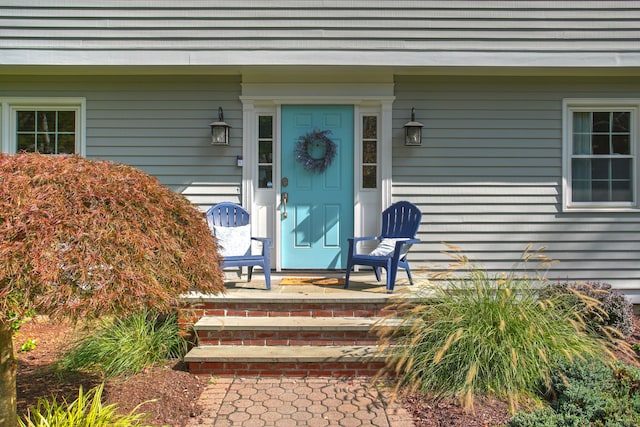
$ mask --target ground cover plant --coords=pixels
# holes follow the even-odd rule
[[[521,268],[508,273],[493,275],[474,265],[458,251],[450,253],[454,260],[448,273],[440,276],[441,282],[416,302],[412,299],[398,303],[398,311],[406,313],[400,326],[380,326],[378,331],[388,356],[386,373],[397,377],[399,386],[411,392],[420,391],[436,398],[456,398],[469,411],[473,410],[474,399],[479,396],[494,396],[509,401],[512,412],[521,404],[535,399],[540,383],[548,384],[556,362],[584,357],[612,358],[611,344],[590,334],[584,321],[574,307],[573,294],[558,292],[541,297],[538,289],[547,285],[544,279]],[[537,259],[542,266],[548,261],[541,252],[528,249],[521,258],[523,265]],[[461,275],[455,274],[457,270],[463,271]]]
[[[154,178],[132,167],[103,161],[93,161],[76,156],[52,156],[22,153],[15,155],[0,155],[0,425],[17,425],[15,362],[12,340],[12,324],[27,310],[56,317],[82,318],[135,312],[146,307],[162,312],[170,310],[180,295],[194,289],[211,294],[223,292],[223,280],[217,248],[202,213],[185,198],[162,185]]]
[[[638,368],[621,363],[605,364],[597,360],[575,359],[571,361],[563,361],[555,368],[550,377],[551,389],[546,395],[550,398],[549,406],[530,413],[518,413],[508,422],[508,427],[559,427],[584,426],[607,427],[635,427],[640,425],[640,372]]]

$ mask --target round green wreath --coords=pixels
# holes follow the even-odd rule
[[[328,130],[321,131],[317,129],[299,137],[295,150],[296,160],[302,164],[305,169],[313,173],[322,173],[330,166],[337,153],[337,145],[327,136],[332,131]],[[324,147],[324,155],[320,158],[313,158],[310,149],[320,149]]]

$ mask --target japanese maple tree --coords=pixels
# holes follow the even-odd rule
[[[223,293],[223,279],[216,246],[202,213],[185,198],[162,185],[154,178],[132,167],[105,161],[93,161],[77,156],[52,156],[36,154],[0,155],[0,426],[17,426],[15,367],[12,342],[11,317],[21,315],[28,309],[53,316],[68,316],[73,319],[131,312],[146,307],[161,311],[168,311],[178,302],[179,296],[192,290],[208,293]]]

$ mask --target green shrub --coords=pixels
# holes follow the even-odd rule
[[[166,318],[146,311],[141,311],[128,317],[102,321],[98,329],[77,342],[69,352],[63,356],[58,367],[62,370],[97,370],[107,377],[120,375],[135,374],[150,365],[168,360],[182,357],[186,351],[186,342],[180,333],[175,313]]]
[[[387,355],[387,370],[382,374],[397,376],[399,386],[405,386],[411,391],[422,391],[437,397],[456,397],[468,409],[472,408],[475,395],[492,395],[509,399],[513,411],[521,401],[535,394],[541,381],[548,381],[555,359],[571,359],[585,355],[608,355],[601,343],[586,333],[583,322],[575,316],[566,294],[556,293],[542,300],[536,290],[541,284],[539,279],[533,279],[513,273],[494,276],[470,264],[464,256],[456,255],[459,267],[464,268],[465,274],[462,278],[450,277],[429,294],[421,295],[417,303],[411,294],[406,301],[402,300],[396,310],[406,313],[400,326],[378,327],[383,349]],[[403,307],[414,305],[408,312]]]
[[[619,334],[628,338],[632,334],[634,329],[633,318],[633,306],[624,295],[612,289],[611,284],[600,282],[587,282],[583,283],[579,282],[571,283],[564,282],[554,284],[550,290],[567,293],[573,293],[578,292],[588,298],[580,298],[576,296],[576,303],[583,302],[581,303],[583,315],[589,326],[593,331],[606,337]]]
[[[20,427],[119,427],[142,426],[147,414],[136,413],[138,408],[126,415],[121,415],[116,413],[117,406],[113,405],[102,406],[101,399],[103,387],[102,385],[84,394],[81,387],[79,391],[78,399],[70,403],[65,401],[61,404],[54,398],[50,400],[40,399],[36,407],[31,409],[24,419],[19,420]]]
[[[554,426],[634,427],[640,425],[640,369],[619,363],[607,365],[597,360],[585,360],[575,359],[573,363],[565,361],[559,364],[550,379],[553,398],[550,403],[550,407],[530,413],[519,413],[510,420],[508,427]]]

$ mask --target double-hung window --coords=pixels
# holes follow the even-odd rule
[[[0,98],[3,114],[0,128],[5,129],[2,133],[2,140],[3,151],[8,153],[29,152],[36,152],[44,154],[77,154],[84,155],[83,129],[85,104],[84,99],[72,98],[39,99],[35,98],[10,98],[4,99]]]
[[[565,208],[571,210],[621,210],[638,208],[638,113],[640,106],[640,101],[633,102],[564,100],[564,198]]]

